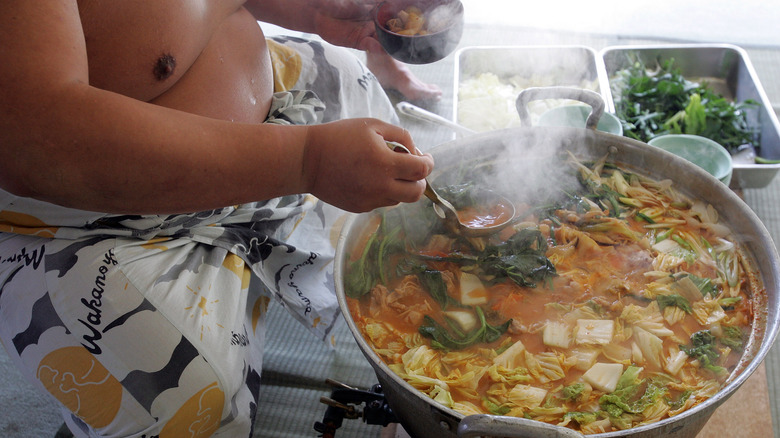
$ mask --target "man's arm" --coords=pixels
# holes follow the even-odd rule
[[[377,40],[373,20],[373,10],[379,1],[375,0],[250,0],[245,4],[257,20],[276,24],[288,29],[317,34],[329,43],[360,50],[366,51],[366,63],[384,87],[398,90],[409,100],[441,99],[442,91],[437,85],[425,83],[414,75],[408,67],[388,55]]]
[[[384,51],[375,36],[372,12],[380,0],[248,0],[245,6],[254,16],[257,20],[274,24],[292,30],[318,35],[331,44],[359,50],[373,50]]]
[[[0,155],[0,185],[12,193],[84,209],[143,212],[205,208],[258,198],[260,186],[270,196],[304,189],[299,173],[263,178],[256,160],[246,159],[258,153],[256,146],[258,135],[264,135],[269,146],[264,152],[264,159],[270,168],[300,169],[305,130],[274,130],[269,127],[261,131],[255,126],[241,126],[162,108],[89,86],[86,50],[77,6],[74,0],[12,1],[0,3],[0,59],[4,60],[0,69]],[[282,141],[294,146],[281,154]]]
[[[363,211],[383,205],[416,200],[422,192],[420,179],[431,170],[432,161],[388,152],[381,138],[411,143],[409,135],[399,128],[372,120],[340,122],[312,127],[290,127],[230,123],[160,107],[90,86],[84,38],[76,0],[5,0],[0,3],[0,113],[0,187],[12,193],[80,209],[122,213],[164,213],[202,210],[294,193],[311,192],[329,202],[352,211]],[[339,134],[352,126],[351,136]]]

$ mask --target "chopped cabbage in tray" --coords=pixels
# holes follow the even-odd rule
[[[462,80],[459,85],[457,122],[462,125],[475,131],[482,132],[519,126],[520,122],[515,105],[515,101],[519,93],[525,88],[549,86],[574,86],[595,91],[599,90],[597,80],[584,80],[580,83],[566,84],[549,75],[534,75],[530,77],[516,76],[504,79],[492,73],[483,73],[473,77]],[[575,101],[560,99],[549,99],[529,102],[529,112],[533,125],[537,122],[540,115],[548,110],[562,105],[575,103]]]

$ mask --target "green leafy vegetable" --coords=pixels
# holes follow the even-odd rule
[[[510,237],[504,242],[496,243],[486,242],[485,248],[476,255],[453,252],[446,256],[436,256],[421,254],[413,255],[418,259],[428,261],[444,261],[466,265],[476,265],[483,272],[485,277],[492,277],[496,282],[507,278],[522,286],[535,288],[538,283],[551,279],[557,275],[556,269],[550,260],[546,257],[547,243],[544,237],[538,229],[529,228],[521,230]],[[404,269],[406,273],[419,272],[419,265],[414,266],[410,261],[404,261]]]
[[[562,397],[566,400],[576,401],[581,397],[583,392],[585,389],[585,384],[581,382],[578,382],[571,385],[564,387],[562,391]]]
[[[692,394],[692,390],[686,390],[681,393],[679,398],[676,400],[672,400],[669,398],[665,398],[666,403],[673,409],[679,409],[683,407],[689,398]]]
[[[750,126],[747,119],[747,112],[758,107],[758,103],[751,99],[736,103],[730,101],[709,86],[706,82],[698,83],[685,78],[674,63],[675,59],[668,59],[659,65],[656,70],[649,69],[641,61],[634,61],[632,65],[616,74],[613,86],[617,116],[623,121],[624,135],[645,142],[659,135],[684,133],[702,136],[715,140],[732,153],[745,144],[751,144],[758,149],[758,130]]]
[[[442,277],[441,272],[433,270],[429,270],[425,269],[417,275],[423,287],[438,303],[444,310],[453,299],[446,293],[446,285]]]
[[[668,391],[665,386],[656,383],[652,381],[648,382],[644,379],[638,378],[642,368],[634,366],[629,366],[620,377],[616,389],[613,393],[604,395],[599,399],[599,403],[603,410],[607,412],[611,417],[619,417],[626,413],[631,414],[638,414],[642,412],[650,406],[659,401]],[[644,385],[644,392],[637,398]]]
[[[725,297],[718,300],[718,302],[725,311],[734,310],[734,307],[742,301],[742,297]]]
[[[719,338],[719,341],[725,345],[735,350],[742,350],[744,346],[743,334],[741,329],[737,327],[722,325],[723,337]]]
[[[467,183],[461,183],[459,184],[451,184],[440,188],[439,191],[442,196],[454,205],[461,208],[480,204],[479,197],[480,193],[473,184]]]
[[[626,208],[621,206],[620,200],[622,195],[615,191],[605,184],[593,180],[589,178],[587,173],[581,171],[577,176],[579,181],[588,192],[582,196],[602,205],[606,209],[607,209],[612,217],[619,217],[621,212]],[[590,210],[590,205],[583,201],[580,201],[580,196],[572,196],[572,201],[577,201],[577,205],[582,211],[586,211]]]
[[[392,273],[388,272],[388,266],[384,265],[392,254],[405,251],[404,241],[400,238],[402,227],[398,225],[390,227],[387,225],[389,221],[383,217],[377,232],[372,234],[368,240],[359,259],[350,264],[345,275],[345,294],[352,298],[358,298],[368,293],[378,283],[389,284],[389,277]]]
[[[382,284],[389,284],[387,269],[384,264],[389,258],[389,254],[403,248],[403,246],[398,238],[402,227],[393,227],[387,234],[380,239],[379,244],[378,253],[376,258],[377,264],[377,268]],[[385,223],[383,220],[383,226]]]
[[[511,323],[511,319],[498,326],[490,325],[487,321],[483,311],[480,307],[476,307],[476,312],[481,323],[480,327],[463,336],[453,335],[444,327],[429,316],[424,317],[425,323],[418,330],[422,335],[431,339],[431,346],[434,348],[448,350],[460,350],[479,343],[489,343],[496,340],[505,333]]]
[[[508,414],[511,410],[510,406],[504,405],[500,405],[493,402],[485,398],[484,403],[488,410],[491,414],[496,415],[502,416]]]
[[[708,295],[715,297],[718,295],[718,291],[711,278],[703,278],[692,274],[688,274],[688,276],[693,282],[705,297]]]
[[[556,211],[562,209],[566,209],[582,213],[589,211],[592,207],[585,198],[585,192],[590,193],[589,183],[581,173],[577,173],[577,178],[583,189],[583,193],[572,193],[566,190],[561,190],[559,194],[560,199],[556,199],[546,200],[544,204],[539,205],[532,210],[541,218],[549,219],[555,226],[560,226],[561,222],[556,215]]]
[[[678,307],[686,312],[686,313],[691,314],[692,310],[690,303],[687,299],[680,295],[676,294],[672,294],[668,295],[658,295],[656,298],[660,310],[663,311],[664,308],[670,306]]]
[[[719,252],[714,256],[719,269],[719,275],[721,275],[731,287],[735,287],[739,281],[739,277],[740,267],[739,258],[736,252],[732,247],[732,249]]]
[[[725,368],[715,365],[720,355],[715,346],[716,337],[708,330],[703,330],[695,333],[691,336],[691,346],[680,345],[680,349],[685,352],[688,356],[698,360],[701,366],[717,374],[725,372]]]
[[[550,260],[546,257],[547,245],[545,238],[538,229],[527,228],[521,230],[502,243],[486,247],[485,251],[479,256],[479,262],[482,266],[486,274],[494,276],[499,279],[508,278],[522,286],[529,287],[536,287],[537,283],[551,278],[557,275],[556,269]]]
[[[369,239],[365,246],[361,257],[350,265],[345,277],[345,294],[352,298],[358,298],[369,292],[375,285],[377,281],[376,270],[372,268],[377,264],[376,257],[379,246],[377,234],[373,234]]]
[[[706,129],[706,109],[702,102],[701,94],[697,93],[692,93],[689,99],[689,103],[686,107],[684,113],[684,133],[687,134],[696,135]]]
[[[565,419],[570,419],[574,421],[581,426],[589,424],[597,420],[598,418],[598,413],[592,412],[566,412],[563,417]]]
[[[617,192],[613,190],[606,185],[602,185],[592,191],[595,199],[601,202],[602,205],[607,208],[611,217],[620,217],[621,213],[624,209],[619,202],[623,197]]]

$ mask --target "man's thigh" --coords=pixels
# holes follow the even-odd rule
[[[194,429],[203,434],[230,430],[232,436],[248,436],[258,388],[260,364],[248,364],[249,351],[262,341],[253,335],[265,307],[247,306],[249,273],[241,260],[226,251],[184,239],[167,239],[145,242],[132,239],[90,238],[72,241],[37,239],[18,236],[0,240],[0,339],[25,376],[40,389],[53,395],[73,415],[68,419],[72,429],[91,430],[99,434],[181,436],[180,431]]]

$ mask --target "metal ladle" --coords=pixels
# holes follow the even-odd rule
[[[466,237],[482,237],[493,234],[511,224],[516,212],[514,204],[509,200],[489,190],[483,190],[490,193],[492,197],[500,199],[510,210],[509,218],[503,222],[489,226],[479,227],[473,227],[465,224],[461,221],[455,208],[452,204],[440,196],[433,188],[427,178],[425,178],[426,187],[424,193],[426,197],[432,201],[434,210],[439,217],[444,220],[447,227],[452,231]],[[411,153],[408,148],[399,143],[390,141],[385,141],[389,148],[396,152]]]

